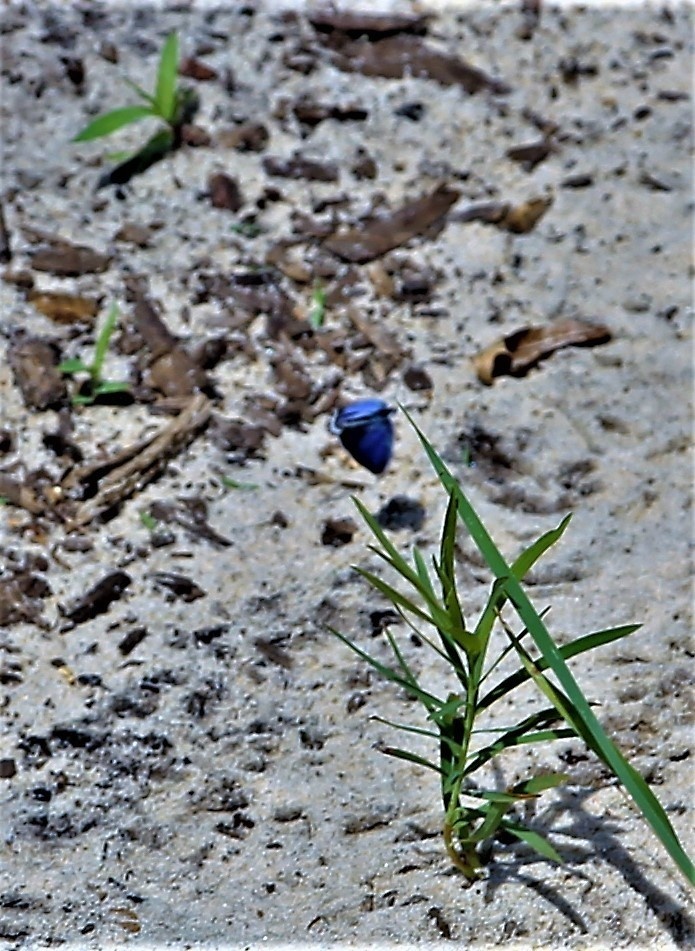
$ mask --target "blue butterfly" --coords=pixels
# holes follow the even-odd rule
[[[381,474],[387,466],[392,455],[394,435],[393,427],[390,416],[395,410],[382,400],[370,398],[356,401],[336,411],[330,423],[330,431],[339,437],[343,446],[357,462],[375,474]]]

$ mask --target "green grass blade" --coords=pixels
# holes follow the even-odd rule
[[[173,121],[176,102],[176,81],[179,58],[179,46],[178,35],[174,32],[167,37],[161,52],[157,76],[155,95],[156,108],[160,116],[168,122]]]
[[[557,709],[553,706],[536,712],[505,732],[492,743],[475,751],[465,769],[464,775],[472,774],[492,758],[506,750],[532,742],[531,738],[540,727],[546,727],[560,719]],[[546,731],[549,739],[560,738],[558,730]],[[569,727],[569,736],[576,736],[575,730]]]
[[[629,764],[605,732],[592,710],[539,615],[522,588],[449,470],[414,422],[406,412],[439,478],[447,493],[455,492],[459,515],[496,578],[504,581],[507,595],[540,651],[573,704],[582,726],[581,735],[588,734],[593,738],[592,747],[622,783],[686,879],[695,886],[695,866],[684,850],[666,813],[651,789]]]
[[[148,103],[151,108],[150,111],[156,110],[156,102],[155,97],[133,81],[127,77],[123,77],[124,82],[143,100]]]
[[[568,781],[570,777],[567,773],[547,773],[528,779],[516,784],[512,788],[512,792],[524,795],[535,796],[548,789],[554,788]]]
[[[571,520],[572,515],[568,514],[560,523],[558,527],[547,532],[522,552],[512,564],[512,571],[515,577],[521,581],[533,566],[547,550],[560,540]]]
[[[396,589],[379,577],[368,570],[357,567],[354,569],[371,584],[375,588],[383,594],[395,605],[402,608],[406,611],[410,612],[428,623],[436,627],[436,621],[409,599],[403,595]]]
[[[445,742],[450,750],[456,757],[460,756],[462,748],[454,739],[443,734],[417,727],[392,721],[377,715],[373,715],[370,719],[401,731],[428,737],[438,741]]]
[[[408,751],[397,748],[389,747],[377,747],[379,751],[387,755],[419,765],[432,770],[442,776],[442,770],[439,766],[423,757]]]
[[[94,393],[95,397],[127,392],[129,389],[129,384],[125,381],[99,381],[94,387]]]
[[[428,592],[428,601],[438,602],[437,596],[432,585],[425,561],[416,545],[413,549],[413,558],[418,576],[423,589]]]
[[[463,613],[457,591],[455,571],[456,530],[458,522],[456,500],[452,492],[449,497],[441,538],[440,551],[440,563],[438,567],[438,573],[442,587],[442,599],[447,610],[463,631],[466,627]]]
[[[150,118],[154,115],[152,109],[144,106],[135,105],[116,109],[98,116],[76,135],[71,141],[76,142],[84,142],[108,135],[127,125],[131,124],[144,118]]]
[[[502,828],[533,849],[542,856],[559,864],[563,864],[562,858],[552,845],[539,833],[529,829],[505,817],[502,823]]]
[[[81,358],[70,358],[63,361],[58,365],[57,370],[61,373],[67,375],[72,375],[81,372],[89,372],[89,367],[85,365]]]
[[[361,516],[377,539],[388,556],[387,561],[406,579],[419,591],[425,596],[419,577],[411,568],[388,538],[376,519],[356,497],[352,499]],[[377,548],[372,549],[383,558],[384,556]]]
[[[636,631],[642,625],[636,624],[630,624],[591,633],[558,648],[564,660],[568,660],[586,651],[611,643]],[[499,683],[479,701],[478,710],[485,709],[530,678],[529,672],[524,669],[516,672]],[[540,672],[548,669],[548,664],[543,657],[534,660],[534,664]]]
[[[511,807],[514,802],[507,802],[499,801],[497,802],[489,802],[482,811],[486,813],[484,820],[475,831],[465,837],[459,837],[460,844],[473,844],[485,841],[494,835],[499,827],[505,815]]]
[[[98,336],[95,347],[95,354],[91,369],[91,374],[95,382],[99,380],[111,338],[117,323],[119,312],[118,307],[114,302],[110,308],[104,325]]]
[[[352,641],[336,629],[329,627],[329,631],[340,639],[343,643],[364,660],[386,679],[402,687],[413,696],[422,702],[425,707],[429,710],[442,706],[443,701],[432,694],[422,689],[415,683],[411,683],[394,670],[379,661],[361,649]]]
[[[541,556],[561,538],[569,523],[571,516],[567,515],[556,529],[550,530],[533,543],[518,556],[512,564],[511,572],[520,582]],[[474,632],[476,636],[487,643],[495,621],[506,601],[506,595],[499,589],[493,590]],[[456,485],[460,493],[460,487]]]

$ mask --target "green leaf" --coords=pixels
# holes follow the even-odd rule
[[[505,592],[544,658],[565,691],[576,713],[577,722],[571,722],[581,735],[591,737],[591,747],[622,783],[686,879],[695,886],[695,866],[684,850],[665,811],[649,787],[619,751],[603,729],[566,664],[560,649],[553,640],[536,610],[447,467],[405,410],[406,415],[415,429],[435,471],[447,493],[455,492],[459,515],[491,570],[504,584]]]
[[[534,733],[540,727],[546,726],[560,719],[557,709],[553,706],[536,712],[523,719],[520,723],[505,732],[489,745],[476,750],[464,771],[464,775],[470,775],[495,756],[508,749],[534,742],[530,737],[535,736],[539,742],[546,738],[545,733],[539,734]],[[546,731],[548,740],[563,738],[560,730]],[[568,736],[575,736],[577,732],[573,728],[568,728]]]
[[[494,835],[499,827],[505,815],[513,804],[513,801],[505,801],[502,800],[490,802],[481,810],[485,813],[485,817],[480,826],[466,837],[459,836],[459,839],[462,844],[472,844],[482,842]]]
[[[112,303],[108,313],[103,327],[99,334],[96,342],[94,359],[90,371],[93,379],[99,380],[111,337],[116,327],[119,312],[117,304]]]
[[[244,491],[250,491],[258,489],[260,486],[255,483],[238,481],[227,476],[222,475],[221,478],[222,485],[226,488]]]
[[[312,294],[312,307],[309,316],[309,322],[313,329],[320,329],[324,322],[326,303],[326,293],[325,289],[321,284],[317,283],[314,287]]]
[[[608,629],[592,633],[581,637],[559,648],[560,653],[565,661],[584,652],[610,643],[637,631],[641,625],[637,624],[631,624]],[[530,678],[529,672],[524,668],[509,676],[495,686],[478,704],[479,711],[485,709]],[[547,669],[549,665],[543,658],[538,658],[533,661],[539,672]]]
[[[151,532],[155,530],[159,522],[147,511],[142,511],[140,514],[140,520],[144,528]]]
[[[91,140],[108,135],[127,125],[131,124],[144,118],[151,118],[154,114],[151,108],[135,105],[112,110],[99,116],[91,122],[73,138],[72,142],[81,142]]]
[[[529,829],[518,823],[505,818],[502,823],[504,830],[508,832],[532,848],[542,856],[559,864],[563,864],[562,858],[552,845],[539,833]]]
[[[176,80],[179,58],[179,48],[178,35],[174,32],[167,37],[161,52],[156,83],[155,98],[156,108],[159,115],[168,122],[173,122],[176,103]]]
[[[71,375],[82,372],[89,372],[89,367],[85,365],[83,361],[79,358],[70,358],[59,363],[57,368],[60,373],[67,375]]]
[[[95,384],[93,391],[95,397],[129,391],[129,384],[124,381],[112,381],[102,380]]]
[[[356,644],[336,629],[329,626],[328,630],[336,636],[355,653],[368,663],[384,677],[400,686],[417,699],[421,701],[428,710],[441,706],[443,701],[432,694],[423,690],[415,683],[410,682],[394,670],[380,662],[364,651]]]
[[[124,77],[124,82],[142,99],[149,104],[151,113],[156,115],[156,101],[154,96],[149,93],[136,83],[131,80],[127,77]]]
[[[383,594],[395,605],[411,613],[430,624],[436,626],[436,622],[426,613],[413,602],[378,576],[368,570],[357,567],[354,569],[371,584],[375,588]]]
[[[524,795],[536,796],[547,789],[555,788],[569,780],[569,774],[563,773],[547,773],[519,782],[512,787],[512,792]]]
[[[438,774],[442,774],[441,768],[425,758],[411,752],[397,748],[387,747],[378,747],[378,751],[387,755],[419,765],[432,770]]]

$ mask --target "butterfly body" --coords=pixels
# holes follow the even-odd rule
[[[392,454],[394,434],[390,417],[394,410],[380,399],[371,398],[356,401],[338,410],[332,419],[330,428],[333,433],[339,437],[343,446],[358,463],[377,475],[382,473],[388,465]]]

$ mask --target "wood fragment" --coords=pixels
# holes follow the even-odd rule
[[[211,402],[204,394],[197,394],[190,401],[186,409],[158,434],[117,454],[109,460],[90,464],[72,471],[66,479],[63,487],[67,489],[76,485],[87,485],[97,480],[98,490],[95,496],[82,504],[69,520],[69,530],[88,524],[111,509],[123,503],[127,498],[140,491],[163,471],[170,460],[186,448],[209,421],[211,410]]]

